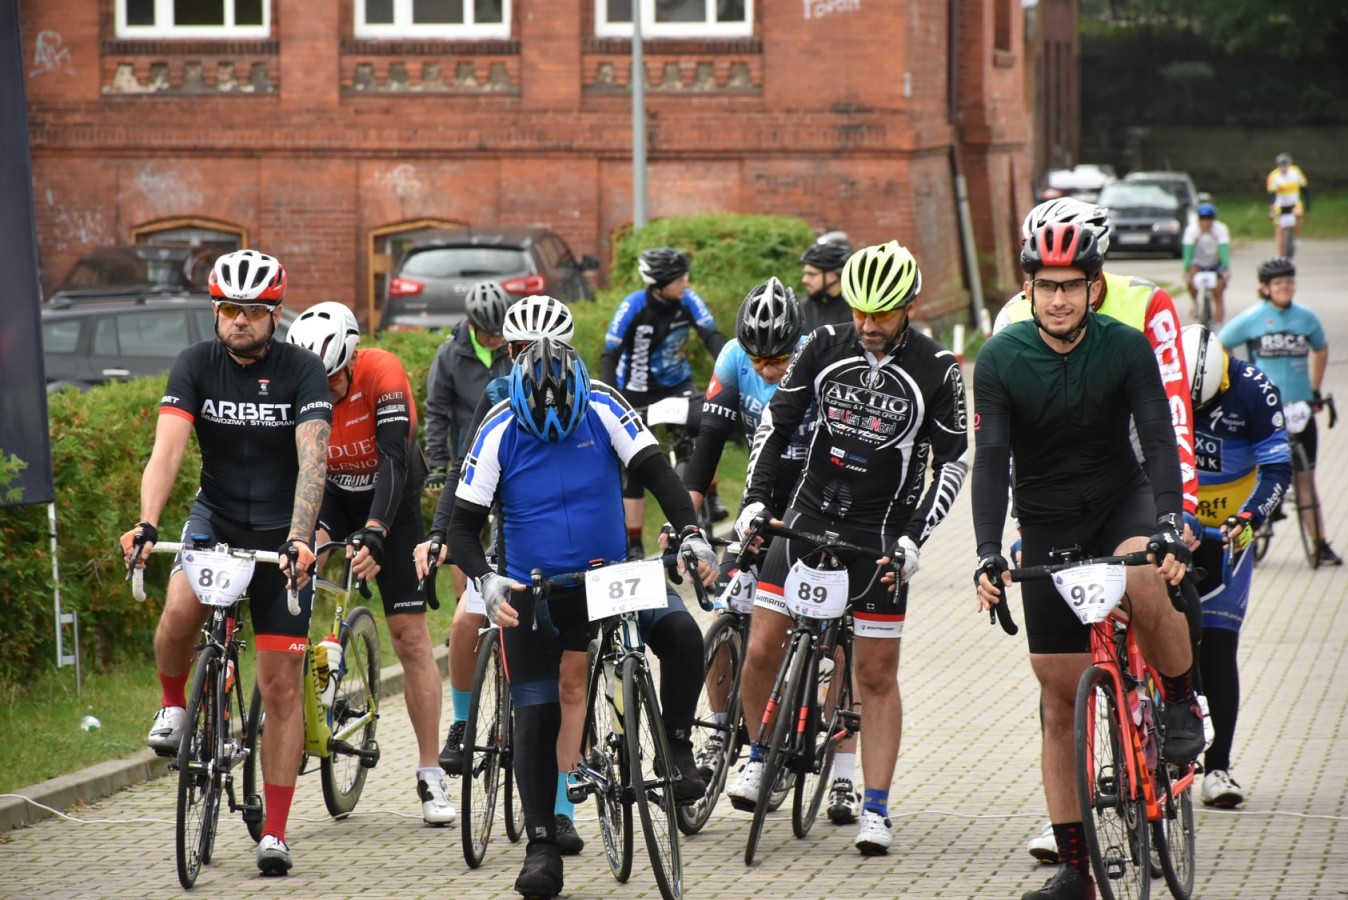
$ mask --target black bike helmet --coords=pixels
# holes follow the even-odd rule
[[[638,262],[639,274],[645,284],[658,289],[686,275],[690,270],[689,260],[683,253],[673,247],[659,247],[646,250],[640,254]]]
[[[530,345],[516,360],[509,375],[509,403],[518,423],[529,433],[545,441],[558,442],[573,434],[588,412],[590,392],[589,373],[582,359],[570,345],[548,337],[542,337]]]
[[[1044,226],[1032,234],[1023,246],[1020,259],[1023,270],[1032,276],[1045,267],[1079,268],[1090,280],[1099,277],[1104,261],[1096,229],[1090,226],[1068,223],[1052,223]]]
[[[850,246],[844,243],[822,241],[812,245],[801,255],[800,260],[802,264],[811,266],[823,272],[840,272],[848,259],[853,254]]]
[[[472,325],[492,336],[501,335],[509,301],[507,294],[497,282],[483,281],[473,285],[468,294],[465,302],[467,318]]]
[[[802,313],[793,291],[785,286],[774,276],[750,291],[739,307],[736,323],[736,338],[745,352],[754,357],[772,358],[792,352],[799,342],[803,328]]]
[[[1294,262],[1289,258],[1281,256],[1274,256],[1261,263],[1257,271],[1259,283],[1266,284],[1277,277],[1296,277],[1296,268]]]

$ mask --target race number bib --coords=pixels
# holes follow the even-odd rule
[[[230,606],[238,600],[248,587],[256,562],[251,558],[243,558],[212,550],[182,550],[182,567],[201,603],[210,606]]]
[[[849,590],[847,569],[826,570],[814,569],[797,560],[788,572],[784,585],[784,599],[789,609],[798,616],[820,619],[836,618],[845,611]]]
[[[669,397],[656,402],[648,407],[645,419],[647,425],[666,424],[682,425],[687,424],[688,419],[690,399],[686,397]]]
[[[1312,413],[1310,405],[1303,401],[1297,401],[1284,405],[1284,412],[1286,428],[1288,435],[1299,434],[1305,430],[1309,423]]]
[[[486,616],[486,610],[484,601],[474,579],[468,578],[464,590],[462,600],[465,604],[468,612]]]
[[[1288,211],[1280,214],[1278,218],[1278,224],[1283,228],[1291,228],[1295,227],[1297,218],[1294,211]]]
[[[668,604],[663,570],[659,560],[641,560],[607,566],[587,573],[585,581],[586,596],[589,620],[594,621],[635,611],[663,608]]]
[[[1103,563],[1073,568],[1057,573],[1053,577],[1053,582],[1059,593],[1082,623],[1089,625],[1104,621],[1119,604],[1125,592],[1126,584],[1125,568],[1121,565]]]
[[[739,572],[735,578],[726,586],[721,598],[721,603],[737,613],[751,613],[753,608],[757,578],[753,571],[745,570]]]
[[[1218,282],[1218,273],[1210,270],[1206,270],[1195,273],[1193,279],[1194,288],[1199,288],[1216,289]]]

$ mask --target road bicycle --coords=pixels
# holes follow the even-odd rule
[[[687,484],[687,470],[696,445],[697,434],[688,427],[692,403],[702,403],[702,396],[676,396],[666,398],[637,410],[646,424],[656,436],[681,482]],[[710,507],[710,493],[704,500],[697,512],[697,524],[706,536],[714,533],[714,522]]]
[[[838,553],[856,554],[872,558],[884,555],[883,551],[843,541],[835,533],[815,534],[761,518],[754,519],[744,542],[749,549],[758,536],[778,536],[810,545],[800,560],[818,560],[817,572],[832,573],[835,577],[811,579],[789,575],[784,586],[784,598],[795,622],[787,637],[787,650],[776,675],[761,722],[757,726],[757,739],[767,745],[760,794],[755,805],[744,856],[746,866],[754,862],[774,787],[780,785],[783,773],[793,774],[792,831],[799,838],[807,837],[829,790],[833,759],[839,746],[862,728],[852,693],[853,633],[846,571]],[[904,559],[896,552],[889,565],[898,585]],[[748,549],[741,555],[741,569],[748,562]]]
[[[1158,674],[1141,656],[1121,603],[1126,587],[1125,566],[1152,564],[1149,555],[1161,551],[1155,545],[1130,554],[1089,558],[1076,547],[1050,552],[1051,564],[1010,570],[1012,582],[1051,578],[1063,599],[1090,631],[1091,663],[1079,680],[1075,706],[1076,779],[1083,825],[1098,895],[1104,900],[1148,900],[1153,870],[1151,852],[1154,847],[1163,876],[1175,900],[1190,900],[1195,879],[1195,829],[1191,793],[1197,765],[1175,765],[1162,759],[1164,703]]]
[[[1324,536],[1320,529],[1322,520],[1319,499],[1306,449],[1299,441],[1291,441],[1293,476],[1288,489],[1295,511],[1303,552],[1311,569],[1317,569],[1320,564],[1319,545]],[[1338,420],[1333,395],[1326,395],[1318,405],[1306,403],[1291,403],[1286,405],[1285,414],[1289,430],[1299,423],[1298,432],[1304,428],[1309,417],[1322,410],[1328,410],[1328,428],[1334,428]],[[1274,520],[1283,518],[1280,505],[1273,515],[1268,516],[1256,532],[1252,541],[1255,563],[1261,562],[1267,553],[1274,531]]]
[[[1215,270],[1202,270],[1194,273],[1192,281],[1196,294],[1197,322],[1205,327],[1211,328],[1213,322],[1215,293],[1221,275]]]
[[[1291,259],[1294,258],[1297,241],[1296,229],[1297,223],[1297,216],[1294,207],[1279,207],[1273,216],[1275,223],[1275,245],[1278,249],[1278,255]]]
[[[638,620],[640,611],[667,607],[664,566],[673,580],[680,580],[671,566],[676,556],[636,561],[545,579],[537,569],[532,577],[534,628],[546,619],[547,599],[552,589],[584,586],[590,621],[600,621],[600,634],[590,645],[586,716],[582,733],[581,762],[573,772],[568,794],[573,803],[595,795],[606,859],[613,876],[624,884],[630,876],[633,856],[633,805],[637,810],[659,892],[665,900],[678,900],[683,894],[682,862],[673,785],[680,776],[672,761],[658,702],[658,696]],[[712,607],[697,577],[696,557],[689,552],[681,556],[703,610]]]

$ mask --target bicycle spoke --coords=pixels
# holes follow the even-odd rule
[[[342,629],[343,670],[330,711],[333,733],[341,732],[354,722],[365,723],[345,741],[351,750],[336,749],[321,760],[321,774],[325,804],[331,816],[342,818],[353,811],[360,797],[367,773],[377,759],[376,729],[380,679],[378,635],[373,616],[367,608],[359,607],[350,612]],[[375,756],[369,759],[356,754],[352,750],[374,752]]]
[[[726,615],[719,618],[707,634],[704,653],[706,674],[695,714],[692,737],[695,757],[706,786],[706,795],[695,803],[679,807],[677,812],[680,831],[691,835],[702,829],[709,819],[725,786],[728,771],[737,751],[740,710],[739,687],[742,646],[737,616]]]
[[[194,885],[202,865],[209,859],[213,828],[212,807],[217,814],[219,782],[216,770],[216,749],[219,713],[216,701],[217,689],[216,683],[220,657],[218,648],[209,646],[202,651],[198,661],[184,726],[186,730],[177,757],[179,774],[176,820],[176,851],[178,875],[182,886],[189,889]]]
[[[630,657],[624,661],[622,685],[625,699],[624,730],[628,737],[627,754],[630,775],[647,847],[657,883],[665,900],[679,900],[683,891],[683,877],[673,787],[675,773],[656,698],[654,683],[639,657]]]
[[[461,803],[463,849],[466,863],[476,869],[483,861],[491,833],[502,776],[501,764],[505,732],[502,719],[504,682],[501,677],[499,632],[494,630],[487,633],[479,650],[464,740]]]

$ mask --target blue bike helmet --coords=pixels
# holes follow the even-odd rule
[[[1211,203],[1203,203],[1198,206],[1197,211],[1198,218],[1215,218],[1217,214],[1217,208]]]
[[[590,391],[589,373],[582,359],[570,345],[549,337],[542,337],[529,346],[516,360],[509,376],[509,399],[511,408],[522,428],[536,437],[548,442],[558,442],[573,434],[588,412]]]

